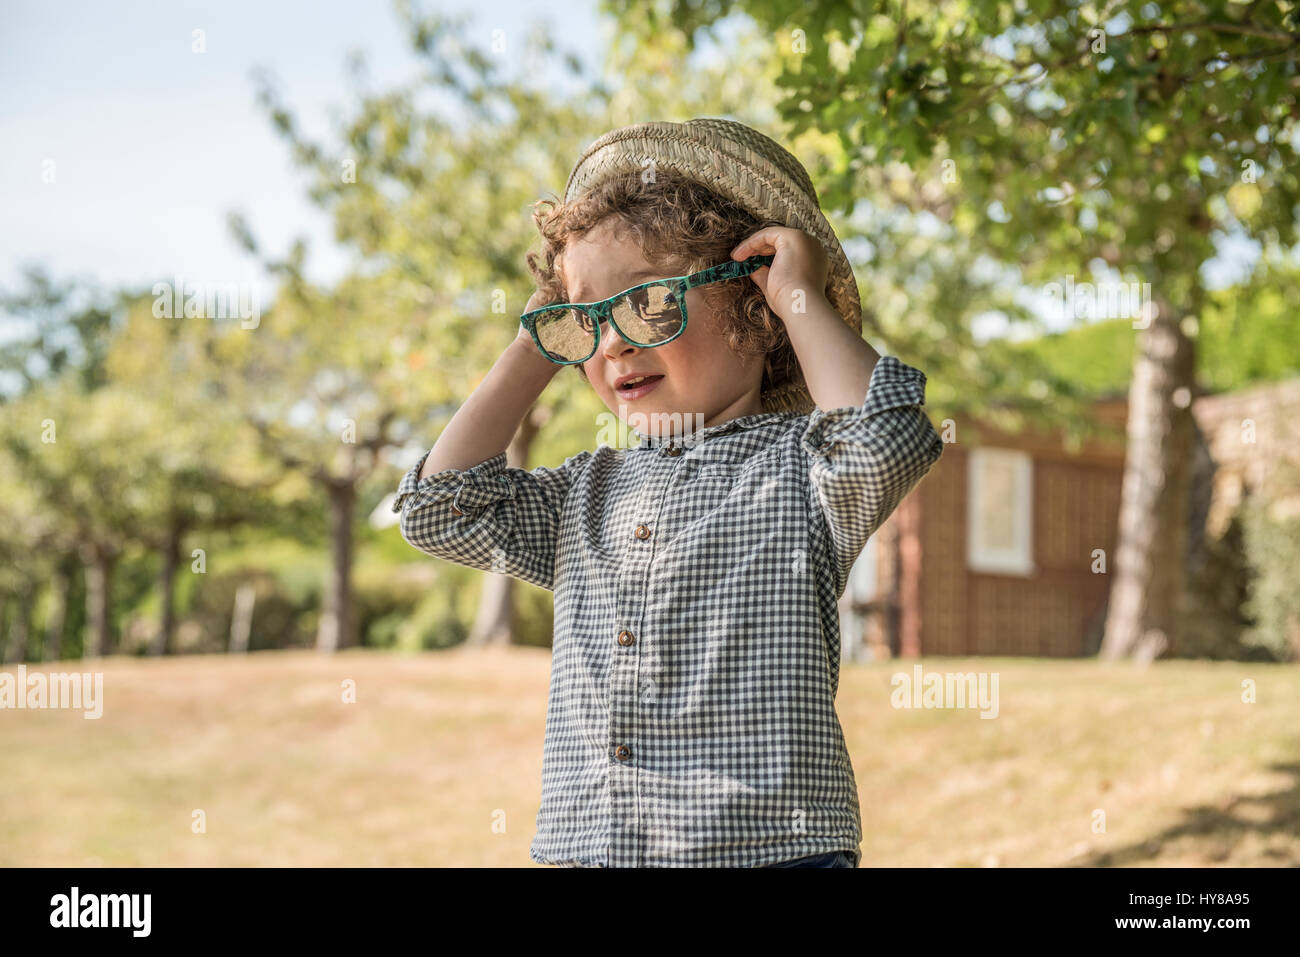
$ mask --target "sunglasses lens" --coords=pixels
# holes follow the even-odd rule
[[[652,285],[636,291],[618,300],[612,307],[615,322],[627,337],[642,345],[653,346],[671,339],[681,330],[683,319],[676,290],[670,285]]]
[[[569,363],[584,359],[591,353],[595,339],[594,324],[592,318],[580,310],[572,309],[555,309],[536,316],[536,331],[542,347],[555,358]]]
[[[653,346],[669,340],[680,332],[683,320],[676,290],[670,285],[653,285],[638,290],[613,302],[612,309],[615,322],[627,337],[640,345]],[[578,309],[558,308],[539,314],[536,318],[536,331],[543,348],[553,357],[561,361],[574,362],[586,359],[592,352],[595,339],[594,319],[586,313]]]

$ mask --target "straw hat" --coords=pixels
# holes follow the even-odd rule
[[[585,150],[569,176],[563,201],[572,201],[606,177],[643,169],[648,158],[656,169],[669,169],[698,181],[765,220],[773,220],[804,231],[821,241],[831,261],[824,295],[852,330],[861,333],[861,307],[856,279],[844,251],[819,206],[816,191],[804,167],[790,152],[763,134],[743,124],[720,118],[695,118],[682,123],[650,120],[604,133]],[[762,394],[764,411],[809,413],[815,406],[802,378],[776,383]]]

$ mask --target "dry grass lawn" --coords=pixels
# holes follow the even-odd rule
[[[310,652],[104,660],[104,716],[87,721],[78,710],[0,710],[0,865],[89,866],[534,866],[527,856],[538,808],[549,654],[539,648],[398,655],[358,650],[328,657]],[[864,825],[863,866],[1300,866],[1300,666],[1162,661],[1147,671],[1089,661],[926,658],[925,671],[996,671],[1000,715],[989,721],[973,710],[893,709],[890,678],[914,661],[845,666],[837,702],[859,783]],[[1258,703],[1242,703],[1242,681],[1254,681]],[[345,680],[355,680],[356,704],[342,703]],[[83,670],[81,661],[30,670]],[[203,834],[191,829],[196,809],[206,818]]]

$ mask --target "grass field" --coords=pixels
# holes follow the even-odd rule
[[[536,648],[401,655],[356,651],[329,657],[307,652],[104,661],[104,715],[96,721],[69,710],[0,710],[0,865],[73,866],[195,865],[526,866],[538,807],[549,654]],[[891,675],[912,670],[913,661],[847,665],[836,702],[859,784],[864,827],[863,866],[1300,866],[1300,666],[1162,661],[1146,671],[1088,661],[926,658],[925,671],[990,671],[998,674],[999,715],[990,721],[974,710],[910,710],[891,707]],[[1242,681],[1256,685],[1257,703],[1242,703]],[[343,703],[341,688],[355,680],[356,703]],[[39,670],[90,670],[77,661]],[[204,812],[204,833],[192,829],[196,809]],[[1105,833],[1093,832],[1098,810],[1105,813]]]

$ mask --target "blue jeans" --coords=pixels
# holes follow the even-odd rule
[[[856,867],[846,851],[835,851],[761,866],[772,867],[817,867],[850,868]],[[585,865],[577,864],[571,864],[570,866],[580,867]],[[603,863],[589,866],[604,867]]]
[[[763,866],[774,867],[833,867],[851,868],[856,866],[846,851],[836,851],[772,864]]]

